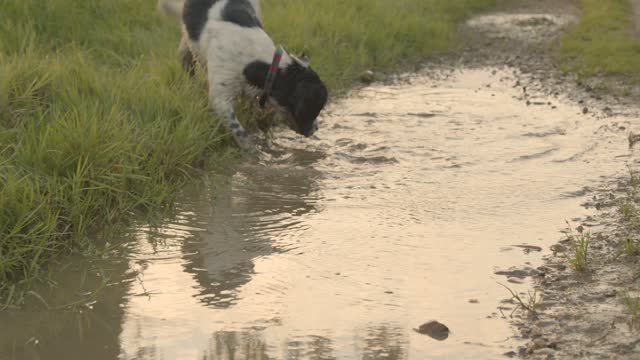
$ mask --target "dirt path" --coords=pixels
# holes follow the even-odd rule
[[[559,233],[559,243],[546,251],[545,262],[534,281],[536,289],[544,295],[535,317],[521,312],[510,319],[519,330],[526,345],[506,355],[537,359],[621,359],[640,358],[640,331],[631,324],[632,317],[625,303],[628,294],[638,298],[637,290],[640,285],[637,266],[638,258],[633,256],[614,256],[620,253],[621,241],[630,233],[619,220],[619,203],[626,199],[629,189],[628,176],[620,179],[604,179],[600,187],[583,189],[592,200],[583,206],[598,210],[593,217],[571,219],[573,226],[591,234],[591,241],[588,270],[581,274],[569,266],[570,246]],[[466,65],[509,65],[520,69],[529,76],[520,84],[524,89],[536,84],[549,94],[560,94],[580,104],[584,112],[601,119],[603,131],[632,131],[640,127],[640,122],[632,120],[623,124],[617,121],[624,114],[629,119],[638,119],[638,108],[628,99],[619,99],[603,94],[596,94],[588,83],[558,70],[555,54],[549,50],[567,25],[576,20],[579,12],[572,1],[542,1],[534,3],[522,1],[501,13],[476,17],[469,22],[467,28],[472,39],[458,61]],[[637,31],[640,37],[640,0],[633,0]],[[627,156],[631,168],[640,166],[631,149]]]

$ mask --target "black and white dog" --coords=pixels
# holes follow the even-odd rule
[[[308,63],[286,53],[282,54],[278,65],[275,59],[280,57],[272,40],[262,27],[261,14],[259,0],[186,0],[182,3],[171,0],[159,0],[159,7],[166,13],[172,14],[182,19],[183,35],[179,48],[179,53],[183,66],[191,72],[194,61],[207,68],[210,106],[219,117],[223,119],[239,145],[244,148],[253,148],[249,136],[237,119],[233,106],[234,99],[242,94],[255,98],[260,95],[283,114],[288,126],[293,130],[307,137],[312,135],[318,129],[317,118],[327,101],[328,95],[327,89],[317,74],[309,67]],[[271,81],[267,81],[268,76],[272,77]]]

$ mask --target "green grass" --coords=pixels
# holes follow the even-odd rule
[[[572,251],[572,256],[569,260],[570,264],[578,271],[582,271],[586,270],[589,262],[588,255],[588,249],[591,238],[590,232],[585,232],[587,233],[582,233],[576,236],[571,235],[571,241],[570,243]]]
[[[631,326],[634,327],[638,325],[638,319],[640,319],[640,298],[636,296],[633,296],[628,293],[624,295],[623,302],[627,309],[631,317],[630,322]]]
[[[457,24],[472,14],[495,5],[500,0],[393,0],[304,0],[262,0],[267,31],[280,43],[293,53],[305,52],[309,55],[311,63],[334,92],[346,88],[355,81],[362,70],[371,69],[379,73],[417,64],[426,57],[436,52],[449,50],[457,44]]]
[[[615,75],[636,83],[640,82],[640,40],[634,38],[632,31],[632,12],[629,0],[581,0],[580,3],[583,11],[583,15],[579,22],[561,39],[561,63],[564,70],[575,72],[584,77],[588,77],[604,75]]]
[[[170,201],[176,189],[195,169],[204,167],[211,154],[218,154],[217,158],[228,152],[228,141],[217,122],[211,120],[206,102],[206,95],[201,83],[190,81],[175,62],[175,43],[179,35],[176,25],[154,14],[154,4],[149,2],[61,0],[4,1],[0,29],[0,205],[0,293],[18,282],[30,281],[45,272],[47,262],[61,254],[78,252],[86,253],[95,247],[88,235],[120,223],[132,213],[156,208]]]
[[[640,255],[640,244],[635,240],[630,237],[627,237],[622,240],[622,246],[620,252],[621,255],[629,256],[633,257],[638,256]]]
[[[146,213],[170,203],[177,189],[201,169],[207,170],[234,152],[228,135],[210,114],[207,105],[204,79],[200,77],[194,81],[184,74],[177,61],[176,50],[180,34],[178,24],[156,13],[155,0],[138,1],[120,0],[2,0],[0,15],[0,309],[7,302],[15,287],[43,277],[53,259],[65,254],[94,254],[99,232],[123,223],[137,213]],[[335,95],[351,86],[359,73],[367,68],[382,72],[417,64],[428,55],[456,46],[456,24],[471,14],[494,5],[497,0],[306,0],[264,0],[265,24],[275,40],[293,52],[307,51],[312,63]]]
[[[640,244],[637,239],[637,235],[640,228],[640,217],[638,212],[637,203],[638,186],[640,185],[638,177],[632,167],[628,165],[629,180],[625,196],[618,200],[618,211],[620,222],[622,229],[626,233],[621,241],[621,248],[618,256],[624,255],[627,256],[640,256]]]
[[[523,292],[522,296],[507,286],[501,283],[497,283],[504,287],[512,296],[511,300],[515,302],[516,307],[510,315],[512,317],[514,313],[518,310],[525,310],[529,316],[536,316],[539,307],[543,300],[542,294],[539,294],[537,289],[534,289],[533,293],[529,290],[525,295]]]
[[[581,232],[577,234],[574,234],[569,223],[567,221],[568,229],[567,237],[569,241],[571,249],[571,255],[568,261],[573,266],[576,271],[582,271],[586,270],[589,262],[588,253],[589,245],[591,241],[591,233],[587,231]]]

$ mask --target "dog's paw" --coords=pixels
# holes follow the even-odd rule
[[[250,135],[243,130],[242,132],[233,132],[233,135],[235,142],[238,146],[240,148],[244,151],[249,152],[254,152],[256,151],[256,147],[254,141],[252,140]]]

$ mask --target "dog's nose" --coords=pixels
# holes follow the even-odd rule
[[[305,136],[308,137],[312,136],[318,129],[318,126],[317,121],[314,121],[310,130]]]

